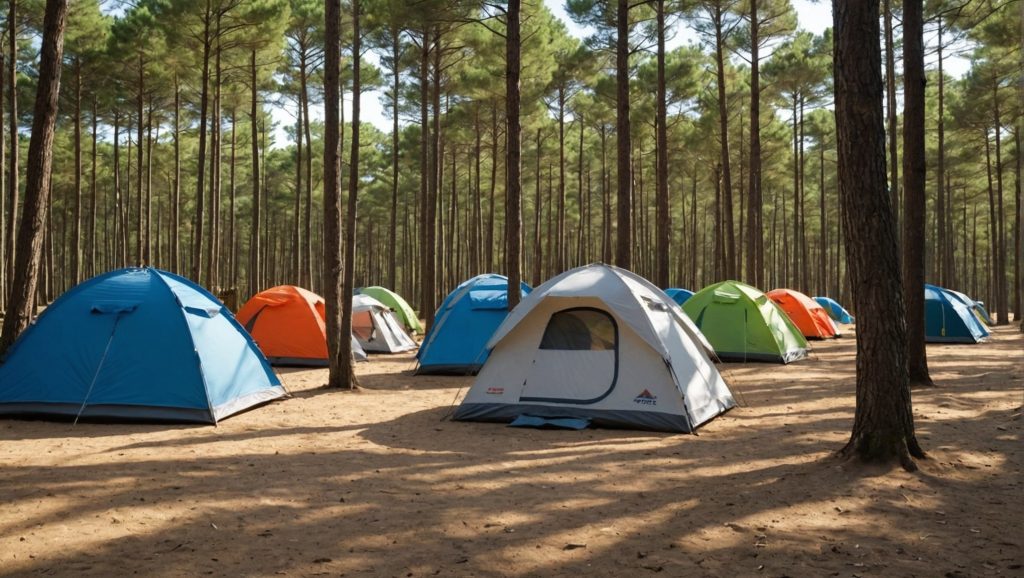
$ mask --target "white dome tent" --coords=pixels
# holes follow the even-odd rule
[[[416,348],[416,344],[404,331],[393,311],[379,301],[367,295],[357,294],[353,296],[352,317],[352,333],[364,351],[378,353],[398,353],[412,350]]]
[[[734,398],[710,358],[714,351],[700,332],[667,295],[648,281],[628,271],[603,264],[594,264],[567,271],[538,287],[514,309],[487,343],[491,355],[455,415],[455,420],[509,422],[522,415],[550,418],[584,418],[600,426],[690,433],[705,422],[735,406]]]

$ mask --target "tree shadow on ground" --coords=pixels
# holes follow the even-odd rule
[[[0,519],[0,552],[15,552],[18,558],[1,557],[3,574],[262,574],[399,576],[672,575],[983,575],[1019,571],[1022,477],[1020,423],[1006,421],[1022,379],[1011,358],[967,376],[976,354],[958,352],[966,374],[933,391],[913,392],[920,432],[931,455],[918,474],[837,461],[831,454],[845,442],[852,419],[852,384],[838,388],[820,378],[786,373],[781,381],[750,375],[750,405],[715,419],[697,436],[615,430],[547,431],[444,421],[447,406],[404,411],[356,425],[308,426],[289,414],[315,400],[274,405],[264,432],[240,421],[216,431],[142,431],[136,441],[102,437],[70,452],[61,445],[80,442],[75,435],[50,447],[67,458],[49,465],[12,465],[0,469],[6,512]],[[364,396],[317,396],[316,404],[396,403],[406,392],[383,390]]]

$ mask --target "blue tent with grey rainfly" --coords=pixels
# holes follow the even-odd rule
[[[925,313],[926,329],[925,336],[926,342],[937,343],[976,343],[986,340],[990,334],[971,310],[970,305],[953,292],[933,285],[925,284]]]
[[[675,303],[681,306],[691,297],[694,295],[694,292],[686,289],[678,288],[669,288],[664,291]]]
[[[487,342],[508,314],[508,277],[496,274],[482,274],[464,282],[447,296],[437,311],[417,354],[418,366],[415,374],[438,374],[467,375],[477,373],[488,357]],[[520,288],[522,297],[530,293],[531,288],[523,282]]]
[[[835,300],[828,297],[818,296],[813,299],[824,308],[826,312],[832,320],[838,323],[851,324],[855,323],[855,318],[839,303]]]
[[[106,273],[72,288],[48,307],[10,349],[0,368],[0,415],[27,415],[131,421],[162,421],[212,423],[262,403],[287,395],[285,390],[250,337],[217,298],[185,278],[153,268],[129,268]]]

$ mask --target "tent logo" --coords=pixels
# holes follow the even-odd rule
[[[634,403],[641,405],[647,405],[652,406],[657,404],[657,397],[651,394],[649,390],[645,389],[639,395],[634,398]]]
[[[490,395],[503,395],[504,393],[504,388],[502,387],[491,387],[487,388],[486,393]]]

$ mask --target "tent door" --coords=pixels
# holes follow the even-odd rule
[[[619,338],[617,323],[606,311],[592,308],[573,308],[554,313],[549,320],[541,344],[535,353],[518,401],[525,403],[533,402],[584,405],[596,403],[606,398],[614,390],[618,377],[618,354]]]

